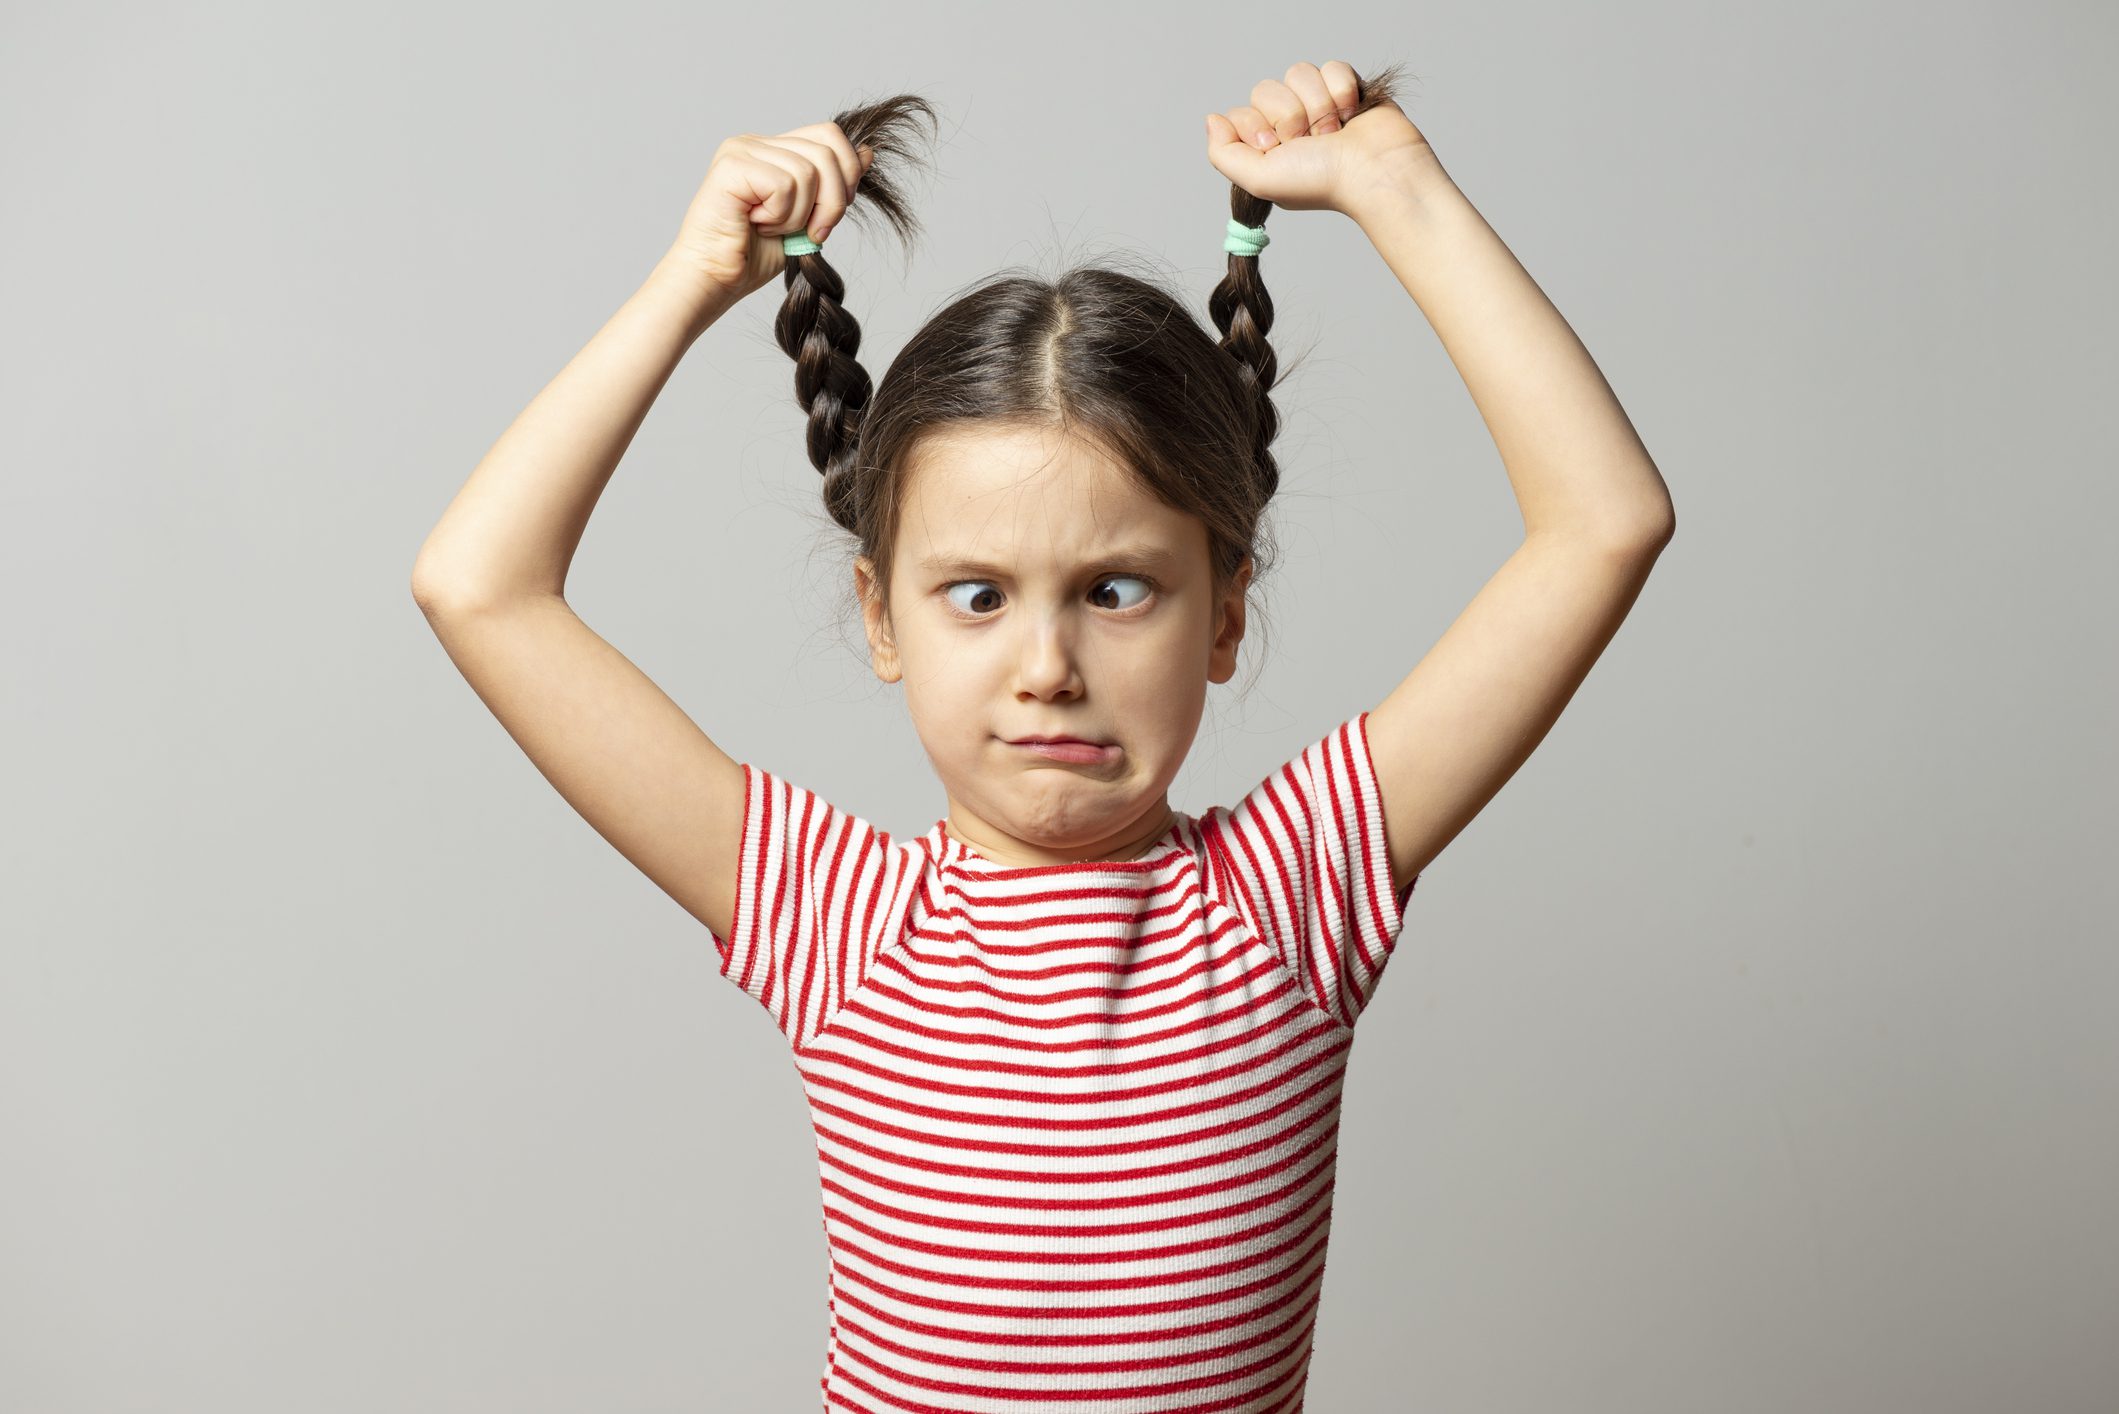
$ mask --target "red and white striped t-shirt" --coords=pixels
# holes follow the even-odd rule
[[[1413,887],[1394,894],[1364,711],[1301,752],[1233,807],[1185,815],[1141,858],[1017,868],[984,859],[937,822],[925,836],[900,840],[749,763],[740,884],[729,939],[715,938],[724,974],[764,1006],[791,1046],[815,1127],[830,1266],[823,1408],[865,1414],[1147,1414],[1274,1414],[1301,1409],[1329,1237],[1341,1093],[1355,1022],[1376,988]]]

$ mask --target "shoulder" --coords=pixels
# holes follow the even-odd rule
[[[821,793],[769,769],[747,763],[749,781],[741,856],[743,870],[754,887],[800,879],[819,892],[873,885],[877,873],[896,879],[933,870],[939,860],[932,830],[924,835],[897,835]]]

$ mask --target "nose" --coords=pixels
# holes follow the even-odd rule
[[[1018,695],[1047,701],[1081,696],[1082,688],[1078,662],[1066,624],[1057,617],[1025,615],[1017,621],[1023,626],[1018,665]]]

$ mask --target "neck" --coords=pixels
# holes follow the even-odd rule
[[[1056,847],[1017,837],[984,821],[951,800],[947,823],[949,833],[984,858],[1000,864],[1027,867],[1066,863],[1128,861],[1145,856],[1175,822],[1176,817],[1165,796],[1149,808],[1138,820],[1108,838],[1073,847]]]

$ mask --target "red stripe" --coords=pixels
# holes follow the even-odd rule
[[[1052,1345],[1079,1345],[1090,1341],[1110,1345],[1165,1343],[1208,1335],[1257,1320],[1256,1313],[1240,1306],[1227,1314],[1173,1324],[1150,1322],[1156,1316],[1183,1316],[1287,1286],[1287,1273],[1309,1265],[1316,1249],[1313,1244],[1274,1272],[1241,1284],[1217,1288],[1212,1296],[1157,1302],[1137,1302],[1115,1307],[1022,1308],[1020,1314],[1031,1319],[1062,1317],[1069,1323],[1122,1319],[1134,1324],[1127,1330],[1087,1334],[1064,1330],[1048,1332],[1030,1328],[1002,1333],[966,1329],[959,1325],[913,1320],[900,1313],[842,1292],[837,1299],[878,1323],[911,1334],[936,1337],[967,1344],[991,1343],[1035,1348]],[[934,1306],[957,1314],[994,1309],[966,1302],[936,1302]],[[1321,1265],[1312,1267],[1308,1282],[1314,1283],[1321,1278]]]
[[[812,1093],[810,1104],[814,1115],[842,1120],[873,1135],[899,1141],[900,1163],[908,1149],[979,1155],[982,1164],[962,1170],[966,1178],[984,1177],[996,1183],[988,1159],[997,1154],[1033,1156],[1046,1159],[1112,1155],[1143,1156],[1152,1150],[1135,1141],[1100,1144],[1068,1144],[1034,1143],[1024,1139],[974,1140],[939,1135],[921,1125],[893,1123],[834,1104],[820,1093]],[[1243,1114],[1239,1120],[1202,1125],[1164,1137],[1160,1145],[1170,1148],[1225,1139],[1301,1106],[1315,1094],[1330,1098],[1342,1083],[1343,1067],[1322,1073],[1311,1085],[1267,1106]],[[1030,1126],[1021,1132],[1028,1134],[1046,1133],[1066,1126]],[[1052,1171],[1040,1174],[1049,1181],[1055,1177]]]
[[[1324,1095],[1325,1113],[1314,1107],[1298,1111],[1288,1124],[1241,1143],[1217,1142],[1216,1152],[1182,1161],[1170,1161],[1118,1169],[1073,1171],[1001,1169],[986,1157],[977,1166],[907,1159],[901,1151],[861,1141],[820,1124],[814,1125],[818,1138],[820,1169],[840,1167],[873,1186],[897,1191],[958,1194],[962,1191],[892,1179],[882,1175],[884,1165],[955,1178],[978,1174],[993,1184],[1050,1184],[1060,1186],[1060,1194],[1039,1199],[1008,1198],[1011,1208],[1050,1206],[1053,1210],[1079,1207],[1084,1200],[1066,1195],[1065,1185],[1106,1185],[1195,1172],[1293,1143],[1299,1150],[1329,1141],[1336,1131],[1337,1117],[1329,1111],[1331,1096],[1328,1085],[1319,1085],[1314,1093]],[[876,1161],[856,1172],[839,1155],[841,1149]]]
[[[820,964],[820,951],[809,945],[814,935],[811,912],[804,897],[798,900],[792,913],[786,971],[794,994],[794,1014],[797,1026],[808,1016],[811,988]],[[811,823],[817,802],[813,795],[802,791],[799,801],[800,813],[795,826],[794,839],[798,841],[788,874],[799,879],[815,878],[824,832],[820,828],[812,838]],[[799,968],[799,988],[791,985]]]
[[[1347,993],[1348,968],[1342,948],[1350,914],[1339,870],[1327,869],[1322,872],[1330,886],[1333,915],[1340,927],[1328,927],[1319,910],[1319,950],[1329,963],[1332,984],[1330,996],[1340,1017],[1351,1028],[1356,1016],[1350,1008]],[[1329,747],[1321,753],[1315,767],[1325,780],[1325,795],[1331,810],[1331,834],[1319,842],[1312,858],[1345,858],[1350,839],[1340,788],[1340,775]],[[1342,726],[1331,739],[1344,748],[1346,730]]]

